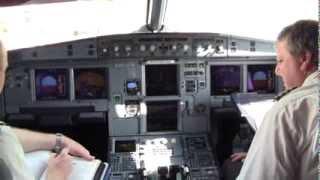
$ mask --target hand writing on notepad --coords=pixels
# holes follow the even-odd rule
[[[49,180],[67,180],[71,173],[72,169],[72,157],[67,153],[69,153],[69,149],[68,148],[64,148],[59,154],[52,155],[49,160],[48,162],[47,177],[46,179]]]
[[[71,156],[69,147],[65,147],[57,154],[53,153],[49,151],[40,151],[28,153],[26,155],[26,161],[28,166],[34,175],[36,180],[93,180],[96,174],[100,177],[105,174],[104,168],[102,171],[98,171],[100,165],[104,164],[100,160],[96,159],[92,160],[87,160],[83,158],[79,157]]]
[[[69,150],[69,154],[71,154],[71,155],[83,158],[87,160],[91,160],[95,159],[95,157],[91,155],[89,151],[87,149],[77,142],[71,139],[66,136],[63,136],[62,143],[63,143],[63,147],[67,147]]]

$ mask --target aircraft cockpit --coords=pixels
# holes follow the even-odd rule
[[[275,73],[276,57],[274,40],[268,40],[235,34],[210,32],[194,32],[170,31],[165,22],[167,9],[169,11],[171,1],[163,0],[146,0],[146,25],[141,24],[135,32],[108,34],[98,33],[94,36],[9,50],[9,66],[4,93],[1,97],[1,111],[7,123],[11,125],[46,132],[59,132],[74,138],[83,144],[98,158],[108,163],[111,167],[110,179],[121,180],[146,179],[169,179],[218,180],[222,179],[221,168],[223,161],[229,157],[232,152],[241,151],[245,145],[249,145],[255,131],[261,122],[261,115],[266,106],[271,106],[273,97],[284,89],[282,83]],[[37,4],[37,1],[30,1],[31,5]],[[255,110],[258,106],[262,111]],[[212,21],[203,23],[216,23]]]

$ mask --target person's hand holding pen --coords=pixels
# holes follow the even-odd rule
[[[71,154],[71,155],[83,158],[87,160],[91,160],[95,159],[95,157],[91,155],[89,151],[83,146],[77,142],[70,138],[66,136],[62,135],[61,136],[61,148],[63,148],[65,147],[69,149],[69,154]]]
[[[67,148],[63,148],[60,153],[55,154],[49,159],[48,163],[47,176],[46,180],[67,180],[71,173],[72,169],[72,156],[69,155],[69,149]]]
[[[55,139],[56,137],[55,143],[55,147],[54,149],[56,154],[51,157],[48,162],[47,176],[47,180],[67,180],[71,173],[72,169],[72,156],[76,156],[81,157],[87,160],[93,160],[95,157],[91,155],[89,151],[84,147],[80,144],[70,138],[59,133],[57,133]]]

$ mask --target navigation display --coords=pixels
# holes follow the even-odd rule
[[[240,66],[238,65],[215,65],[211,66],[211,95],[228,95],[235,92],[240,92],[241,86],[241,81]]]
[[[275,77],[274,70],[275,66],[273,65],[248,65],[248,71],[247,86],[248,92],[269,93],[274,93],[275,91]]]
[[[75,89],[75,95],[76,99],[100,99],[107,98],[107,72],[105,68],[86,68],[84,69],[74,69]]]
[[[36,69],[35,72],[35,82],[36,100],[61,100],[68,99],[69,97],[69,83],[68,78],[69,78],[68,74],[69,74],[67,69]]]

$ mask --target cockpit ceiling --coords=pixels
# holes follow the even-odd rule
[[[0,6],[4,7],[7,6],[26,5],[29,4],[36,4],[53,3],[63,2],[78,1],[76,0],[1,0],[0,2]]]
[[[124,34],[140,32],[146,23],[147,7],[147,0],[29,0],[2,0],[0,3],[0,17],[0,38],[5,39],[8,49],[16,49],[61,42],[92,37],[116,34]],[[300,19],[318,19],[318,2],[314,0],[306,0],[302,1],[294,0],[285,0],[281,1],[275,0],[262,1],[248,0],[237,1],[229,0],[220,1],[206,0],[168,0],[164,24],[164,32],[201,32],[218,33],[270,40],[275,40],[278,33],[283,27]],[[308,9],[308,11],[301,11],[301,9]]]

